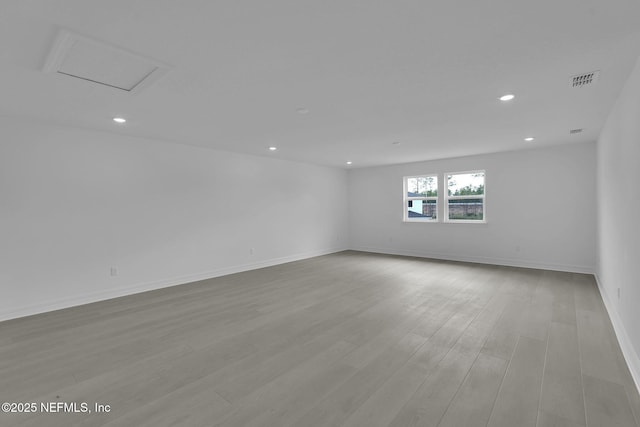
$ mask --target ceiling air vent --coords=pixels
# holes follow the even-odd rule
[[[578,88],[588,86],[594,84],[597,80],[599,76],[600,71],[591,71],[593,72],[584,73],[579,75],[575,75],[571,77],[571,83],[573,88]]]
[[[581,128],[577,128],[575,129],[571,129],[569,132],[569,134],[577,134],[582,132],[584,130]]]
[[[48,57],[43,70],[47,72],[55,73],[131,93],[137,92],[150,84],[168,72],[169,67],[157,61],[106,43],[73,33],[67,30],[61,30]]]

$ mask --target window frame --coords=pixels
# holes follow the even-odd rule
[[[443,190],[444,203],[443,222],[448,223],[487,224],[486,194],[487,190],[486,180],[487,176],[486,170],[472,170],[468,171],[447,172],[443,174],[444,192]],[[450,196],[449,193],[448,176],[467,174],[476,174],[480,173],[484,174],[483,186],[483,195],[478,195]],[[456,219],[449,219],[449,200],[463,200],[465,199],[482,199],[482,206],[483,220]]]
[[[438,174],[425,174],[405,176],[403,178],[403,221],[406,222],[429,223],[435,223],[440,222],[439,215],[440,217],[439,207],[440,203],[439,199],[440,195],[440,186]],[[408,196],[408,180],[412,178],[436,178],[436,188],[437,196],[420,196],[418,197]],[[415,218],[409,217],[409,209],[408,205],[410,201],[414,201],[416,200],[425,201],[434,200],[435,204],[436,218]]]

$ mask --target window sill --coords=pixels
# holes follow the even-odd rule
[[[444,223],[451,224],[487,224],[487,221],[485,220],[447,220],[449,221],[444,221]]]
[[[486,224],[489,223],[485,220],[481,221],[475,220],[452,220],[448,221],[428,220],[408,220],[404,219],[402,223],[412,223],[423,224],[427,223],[436,224]]]

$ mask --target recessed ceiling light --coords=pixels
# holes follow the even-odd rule
[[[117,123],[122,124],[126,123],[127,120],[125,118],[119,117],[115,117],[114,116],[113,121]]]
[[[536,138],[532,137],[528,137],[523,139],[526,140],[524,141],[530,142],[534,140]]]
[[[511,94],[506,94],[498,98],[502,101],[509,101],[515,98],[515,95]]]
[[[277,147],[273,146],[269,147],[269,150],[272,151],[276,151],[277,149]]]
[[[298,108],[296,111],[300,114],[307,114],[309,113],[309,109],[305,108]]]
[[[400,145],[400,141],[395,141],[391,143],[393,144],[391,145]]]
[[[352,161],[347,161],[346,163],[347,165],[351,165],[352,163]]]

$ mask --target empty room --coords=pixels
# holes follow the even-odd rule
[[[629,0],[505,1],[341,1],[1,0],[0,9],[0,427],[64,426],[375,427],[429,426],[434,427],[640,427],[640,187],[640,2]]]

